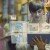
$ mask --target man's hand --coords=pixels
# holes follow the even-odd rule
[[[37,44],[38,50],[45,50],[45,48],[46,42],[43,41],[41,37],[41,35],[39,39],[37,37],[33,38],[33,40],[31,44],[32,47],[35,43],[36,46]]]

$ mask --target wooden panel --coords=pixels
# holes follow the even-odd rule
[[[0,0],[0,12],[2,12],[2,0]]]

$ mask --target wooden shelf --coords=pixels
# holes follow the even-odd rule
[[[44,7],[50,7],[50,1],[46,3],[45,3]]]

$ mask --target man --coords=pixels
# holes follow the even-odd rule
[[[36,5],[31,2],[29,4],[29,10],[31,14],[29,18],[31,18],[29,20],[34,23],[38,23],[39,21],[39,17],[37,16],[37,12],[35,12],[41,8],[41,6],[40,5]]]
[[[29,4],[29,10],[31,15],[28,17],[30,18],[29,21],[35,23],[37,23],[38,20],[37,19],[36,12],[36,8],[35,3],[34,5],[31,1]]]
[[[39,18],[39,23],[43,23],[46,22],[44,10],[44,7],[43,7],[38,10],[37,11],[37,15]]]

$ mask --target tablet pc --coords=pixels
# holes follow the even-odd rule
[[[28,44],[31,42],[34,37],[35,39],[35,36],[39,38],[41,35],[41,37],[43,40],[44,42],[47,38],[47,44],[49,44],[50,42],[50,34],[27,34],[27,40]]]

